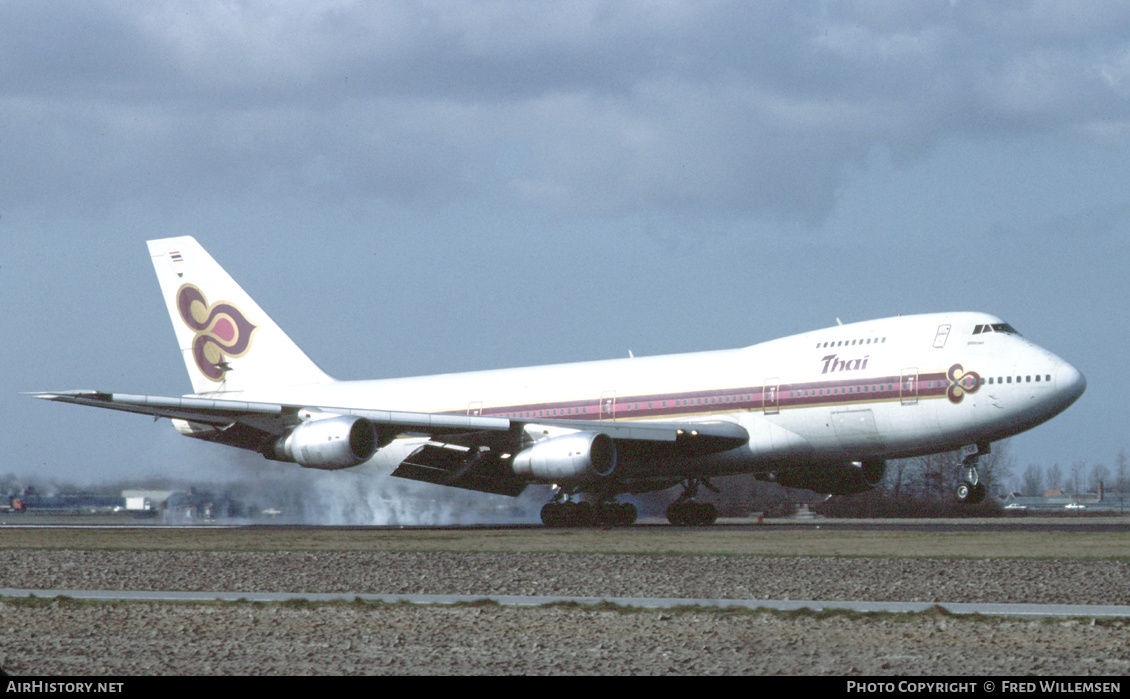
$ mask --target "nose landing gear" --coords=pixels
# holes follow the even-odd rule
[[[989,453],[989,444],[979,444],[975,452],[966,455],[961,465],[964,470],[962,482],[955,488],[955,494],[959,503],[973,505],[977,504],[983,501],[987,493],[987,487],[979,481],[979,476],[977,466],[977,460],[981,455]]]

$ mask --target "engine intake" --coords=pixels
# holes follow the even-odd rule
[[[288,434],[269,444],[263,453],[269,459],[296,463],[306,468],[334,470],[357,466],[372,457],[379,447],[378,435],[375,426],[363,417],[342,416],[313,420],[299,424]]]
[[[616,448],[612,439],[606,434],[593,432],[579,432],[546,439],[519,453],[513,458],[512,469],[517,476],[541,482],[560,483],[588,482],[611,476],[616,468]]]
[[[807,489],[820,493],[839,495],[850,495],[871,490],[879,484],[885,474],[885,462],[881,460],[874,461],[847,462],[798,470],[777,472],[775,481],[786,487]]]

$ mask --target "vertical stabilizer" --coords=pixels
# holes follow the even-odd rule
[[[231,392],[328,382],[333,380],[307,357],[298,347],[194,239],[188,236],[148,241],[148,247],[177,338],[195,393]]]

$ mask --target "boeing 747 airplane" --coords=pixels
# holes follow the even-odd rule
[[[1081,396],[1087,383],[1077,368],[1028,340],[996,316],[971,312],[913,315],[841,325],[732,350],[382,380],[338,381],[327,375],[292,341],[191,236],[150,241],[148,245],[194,392],[180,397],[77,391],[33,394],[39,398],[170,418],[180,434],[261,453],[265,458],[317,469],[375,468],[402,478],[515,497],[534,482],[553,486],[541,517],[546,524],[634,524],[635,506],[615,501],[620,494],[684,488],[666,512],[674,524],[710,524],[717,518],[713,506],[695,500],[699,484],[710,487],[710,478],[742,474],[827,494],[849,495],[875,487],[883,477],[886,460],[964,449],[964,479],[955,492],[961,502],[976,503],[986,496],[975,465],[991,443],[1023,432],[1056,416]]]

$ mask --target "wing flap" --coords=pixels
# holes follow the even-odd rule
[[[727,451],[743,446],[749,442],[749,433],[745,428],[734,422],[718,420],[689,422],[676,421],[668,422],[617,422],[613,421],[537,420],[535,424],[598,432],[605,434],[617,441],[648,444],[655,450],[682,456],[696,456]]]
[[[520,494],[529,483],[516,477],[490,450],[464,449],[429,443],[422,446],[405,458],[393,472],[393,476],[452,487],[514,497]]]

